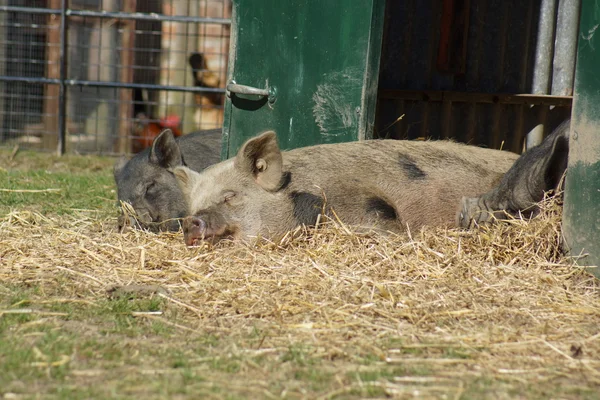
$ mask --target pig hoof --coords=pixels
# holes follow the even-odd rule
[[[469,229],[498,220],[503,220],[512,218],[512,214],[507,210],[505,206],[501,204],[496,207],[491,207],[484,197],[472,198],[463,197],[457,216],[457,226],[464,228]]]
[[[469,229],[489,221],[492,217],[485,207],[481,198],[472,198],[462,197],[461,203],[457,217],[457,225],[462,228]]]

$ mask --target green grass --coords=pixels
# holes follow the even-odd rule
[[[37,170],[25,172],[0,172],[0,185],[2,189],[14,190],[14,192],[3,191],[0,197],[0,213],[6,213],[12,210],[25,208],[47,214],[54,214],[59,215],[68,214],[80,209],[95,210],[102,212],[107,212],[114,207],[116,201],[111,197],[115,197],[113,179],[105,173],[82,173],[78,174],[58,173],[51,173]],[[49,189],[58,189],[54,191],[34,193],[19,192],[19,190],[46,190]]]
[[[5,149],[0,149],[0,196],[0,215],[5,214],[15,209],[36,211],[46,214],[60,215],[69,214],[81,209],[90,210],[96,210],[100,213],[105,214],[114,213],[116,197],[114,181],[112,175],[112,167],[114,160],[108,157],[76,156],[66,156],[62,158],[50,154],[29,152],[18,152],[14,157]]]
[[[69,364],[65,358],[72,354],[76,338],[72,335],[66,335],[43,323],[35,324],[35,329],[23,328],[35,322],[41,322],[38,318],[29,316],[26,318],[22,315],[4,315],[0,324],[3,338],[0,342],[0,357],[4,373],[0,375],[0,387],[5,388],[10,387],[15,380],[26,381],[35,381],[45,378],[49,378],[59,383],[63,381],[66,374],[69,370]],[[10,330],[19,330],[20,335],[11,335]]]
[[[38,313],[18,313],[0,314],[0,362],[3,371],[0,375],[0,393],[42,393],[58,399],[85,398],[133,398],[140,390],[168,396],[189,393],[188,386],[203,381],[202,374],[196,371],[198,354],[206,354],[205,347],[216,345],[217,339],[212,335],[185,340],[171,327],[141,318],[134,317],[132,313],[165,310],[166,306],[161,298],[99,300],[95,305],[73,302],[48,303],[41,299],[40,287],[20,288],[16,286],[0,286],[1,291],[11,293],[0,299],[0,310],[34,310]],[[240,367],[239,359],[228,357],[208,357],[202,361],[208,369],[228,373],[237,373]],[[84,384],[85,374],[73,385],[72,378],[66,379],[74,370],[91,371],[92,378],[97,379],[94,374],[99,373],[111,385],[90,387]],[[150,385],[144,383],[147,377],[134,370],[138,369],[151,370],[173,370],[166,376],[153,376]],[[49,316],[50,313],[60,313],[60,316]],[[117,371],[128,371],[125,376]]]

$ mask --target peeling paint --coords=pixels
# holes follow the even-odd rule
[[[345,71],[343,72],[333,72],[324,74],[323,83],[317,85],[317,89],[312,98],[314,103],[313,108],[313,114],[315,121],[319,128],[321,135],[326,136],[339,136],[347,133],[349,129],[356,129],[358,126],[358,114],[354,111],[358,105],[348,102],[352,97],[347,94],[361,90],[362,82],[356,77],[361,75],[355,71]]]
[[[293,128],[293,117],[291,117],[289,123],[289,127],[288,142],[292,142],[294,137]]]
[[[298,65],[296,67],[296,75],[294,79],[294,83],[293,86],[292,86],[296,93],[300,93],[302,90],[304,83],[304,73],[306,69],[305,68],[303,64],[303,60],[299,60]]]
[[[585,98],[581,96],[577,96],[574,103],[574,107],[577,111],[577,118],[574,118],[571,127],[569,159],[570,163],[578,162],[588,166],[597,163],[600,159],[600,145],[597,141],[597,124],[600,117],[597,110],[597,107],[593,101],[589,101]]]
[[[587,41],[590,46],[591,50],[595,50],[592,42],[592,39],[596,31],[600,25],[600,24],[597,24],[592,27],[592,28],[588,30],[588,34],[586,35],[582,34],[582,39]]]

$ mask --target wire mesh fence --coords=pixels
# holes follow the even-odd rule
[[[163,128],[171,128],[176,135],[222,126],[223,98],[227,66],[230,29],[231,0],[0,0],[0,145],[17,145],[29,148],[87,153],[127,153],[141,151]]]

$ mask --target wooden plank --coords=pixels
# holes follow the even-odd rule
[[[600,189],[600,132],[597,128],[600,123],[600,110],[597,106],[600,100],[600,82],[597,77],[598,65],[600,65],[600,36],[593,33],[600,24],[600,15],[597,11],[598,1],[582,0],[581,17],[579,30],[580,38],[578,45],[574,92],[575,98],[570,132],[568,170],[566,180],[563,213],[563,231],[570,254],[577,257],[576,261],[579,265],[590,266],[589,272],[600,278]],[[589,299],[590,304],[594,304],[595,299]],[[576,256],[587,254],[583,259]]]
[[[385,99],[397,99],[417,101],[446,102],[445,101],[455,102],[476,103],[501,104],[545,105],[549,106],[570,107],[572,102],[573,96],[567,96],[540,95],[532,94],[522,94],[488,93],[458,92],[450,91],[434,91],[394,90],[379,90],[379,97]]]
[[[55,150],[58,145],[58,114],[59,92],[59,86],[54,84],[49,84],[44,86],[44,104],[43,108],[44,133],[42,137],[42,144],[44,149],[51,150]],[[60,79],[60,15],[57,14],[47,15],[47,35],[46,68],[45,77],[51,79]],[[49,8],[60,9],[61,5],[61,0],[49,0],[48,5]]]
[[[119,101],[119,126],[117,146],[116,151],[121,154],[125,154],[131,152],[131,138],[132,126],[131,119],[133,115],[133,90],[129,89],[121,89]],[[133,49],[135,38],[135,26],[136,22],[132,20],[122,20],[120,60],[120,83],[133,83]],[[124,0],[123,8],[123,12],[134,13],[136,10],[136,0]]]
[[[319,0],[296,2],[283,2],[279,0],[261,1],[258,8],[253,0],[240,0],[234,3],[234,12],[229,77],[241,85],[269,89],[270,95],[252,99],[240,93],[226,97],[224,133],[225,145],[224,158],[233,155],[248,138],[263,130],[276,130],[282,150],[322,143],[338,143],[368,138],[371,134],[374,120],[385,0],[354,0],[351,7],[346,7],[343,13]],[[285,49],[285,57],[274,50]]]
[[[478,141],[478,137],[476,135],[476,131],[477,125],[476,127],[477,104],[473,103],[469,105],[466,128],[466,134],[465,143],[474,143]]]
[[[438,70],[442,72],[448,72],[450,69],[450,40],[454,10],[454,0],[442,0],[442,15],[440,23],[440,34],[438,52],[437,62],[436,62]]]
[[[442,101],[442,138],[446,139],[453,136],[452,127],[452,101]]]
[[[163,22],[162,29],[161,46],[163,50],[161,57],[160,84],[165,85],[192,86],[192,81],[188,66],[189,55],[197,50],[195,39],[198,35],[198,24],[193,23]],[[196,129],[194,114],[196,107],[193,93],[160,91],[158,112],[153,118],[164,118],[170,115],[177,115],[180,119],[183,132],[190,132]],[[174,0],[170,2],[163,2],[163,14],[168,15],[184,15],[199,16],[199,2],[183,0]]]
[[[518,153],[522,147],[524,140],[524,134],[525,112],[525,107],[527,107],[523,105],[519,105],[517,111],[516,125],[514,131],[514,137],[512,143],[511,151]]]
[[[386,133],[387,136],[396,139],[405,138],[407,129],[406,106],[406,101],[401,99],[398,103],[397,110],[398,117],[403,116],[401,120],[392,128],[392,132]]]
[[[442,15],[440,27],[440,37],[436,64],[439,71],[444,72],[449,72],[455,74],[464,74],[466,70],[466,62],[467,46],[469,23],[469,16],[470,0],[443,0],[442,11]]]

